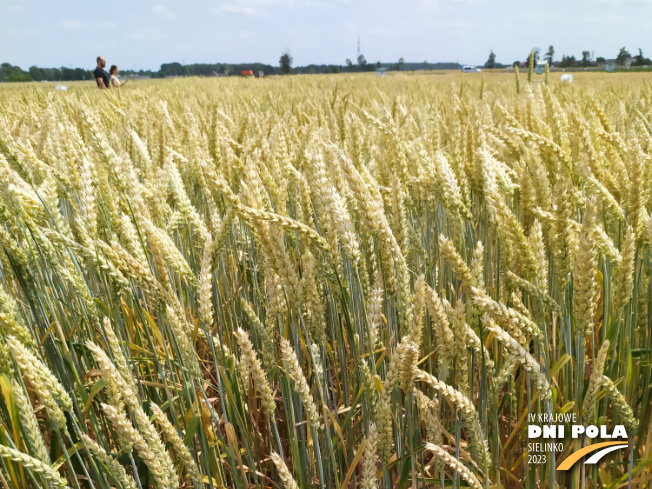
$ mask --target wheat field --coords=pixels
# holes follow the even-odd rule
[[[135,83],[119,91],[101,91],[74,84],[65,93],[37,84],[0,86],[0,478],[3,488],[328,488],[651,488],[652,434],[649,424],[652,376],[652,294],[650,250],[652,239],[652,92],[645,76],[586,75],[570,86],[504,75],[426,75],[377,77],[361,75],[279,77],[267,79],[195,79]],[[527,453],[529,415],[575,413],[578,424],[625,425],[629,446],[592,465],[577,464],[570,472],[555,471],[561,459],[595,441],[582,436],[535,464]]]

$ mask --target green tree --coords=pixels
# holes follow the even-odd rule
[[[547,62],[549,66],[552,66],[555,52],[553,44],[548,47],[548,50],[545,55],[544,58]]]
[[[591,61],[591,55],[590,51],[584,50],[586,51],[582,51],[582,58],[581,62],[583,67],[588,67]]]
[[[359,64],[360,71],[365,71],[366,69],[367,63],[366,59],[363,54],[360,54],[357,58],[358,66]]]
[[[32,78],[29,73],[24,71],[18,66],[13,66],[9,63],[3,63],[0,66],[0,81],[13,81],[17,82],[22,81],[32,81]]]
[[[186,75],[184,66],[181,63],[175,62],[171,63],[165,63],[160,66],[159,74],[163,77],[168,76],[184,76]]]
[[[404,58],[402,57],[400,57],[398,61],[398,69],[400,72],[403,68],[404,62]]]
[[[652,64],[652,61],[649,59],[644,57],[643,53],[641,48],[638,49],[639,53],[639,54],[635,56],[632,64],[636,66],[641,66],[648,65]]]
[[[279,60],[280,67],[282,75],[283,74],[291,74],[292,70],[291,65],[292,67],[293,59],[292,57],[287,50],[281,56]]]
[[[47,80],[47,77],[46,70],[38,67],[37,66],[33,66],[29,68],[29,73],[32,78],[37,81],[46,80]]]
[[[576,66],[577,62],[575,57],[574,56],[574,55],[569,56],[563,55],[561,60],[560,67],[572,67]]]
[[[495,68],[496,64],[496,57],[495,53],[491,50],[488,58],[484,65],[485,68],[491,69]]]
[[[631,58],[631,54],[627,51],[625,47],[621,47],[618,55],[616,58],[616,64],[621,66],[626,64],[626,59]]]

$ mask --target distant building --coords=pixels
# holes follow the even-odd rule
[[[599,67],[604,67],[610,64],[617,65],[617,63],[616,58],[612,58],[610,59],[606,59],[606,61],[604,62],[598,62],[597,65]],[[625,60],[624,66],[629,67],[632,63],[634,61],[632,57],[627,57]]]

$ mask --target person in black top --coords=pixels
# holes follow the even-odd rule
[[[106,60],[101,56],[97,56],[97,66],[94,72],[94,75],[98,88],[110,88],[109,79],[109,74],[103,69],[106,65]]]

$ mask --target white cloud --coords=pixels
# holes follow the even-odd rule
[[[315,8],[322,9],[332,8],[341,5],[348,4],[352,0],[332,0],[328,1],[318,0],[237,0],[223,3],[213,10],[217,15],[225,13],[228,14],[252,16],[270,16],[276,11],[291,9]]]
[[[168,20],[174,20],[176,19],[176,15],[167,7],[163,5],[159,4],[158,4],[151,7],[151,11],[155,13],[161,17],[162,18]]]
[[[114,29],[116,28],[116,24],[112,22],[108,21],[101,21],[96,24],[96,28],[102,30],[109,30]]]
[[[596,0],[596,3],[603,5],[619,6],[630,5],[628,6],[639,5],[652,5],[652,0]]]
[[[108,21],[104,21],[87,23],[83,23],[79,21],[73,20],[63,20],[60,25],[63,29],[71,31],[79,31],[102,30],[110,30],[115,29],[116,25],[115,23]]]
[[[581,19],[582,23],[589,24],[606,24],[611,25],[622,24],[620,25],[628,24],[632,21],[623,15],[610,13],[608,14],[592,14],[590,13],[582,15]]]
[[[440,7],[450,6],[462,4],[479,4],[486,3],[487,0],[421,0],[417,3],[423,8],[428,9]]]
[[[79,30],[83,27],[81,23],[77,21],[70,20],[66,20],[61,23],[62,27],[67,30]]]
[[[135,40],[146,42],[157,43],[162,41],[166,41],[169,37],[167,33],[155,28],[150,27],[146,27],[141,29],[134,31],[128,34],[128,37]]]
[[[231,14],[235,14],[251,16],[259,15],[264,12],[261,10],[256,10],[255,8],[241,5],[223,5],[213,10],[217,14],[224,13]]]
[[[242,39],[250,39],[255,37],[257,33],[255,31],[245,30],[240,30],[236,32],[237,37],[241,38]]]

